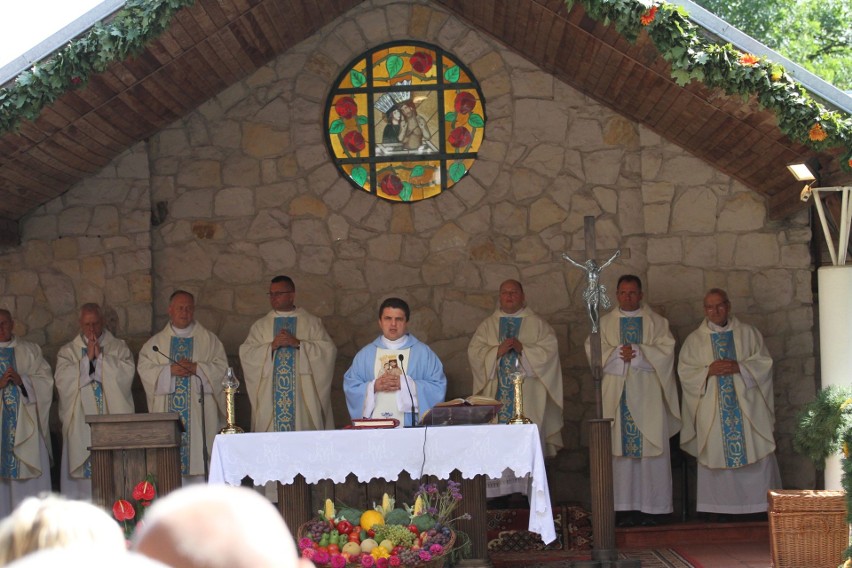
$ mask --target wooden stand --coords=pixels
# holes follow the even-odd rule
[[[164,495],[181,486],[180,459],[180,436],[182,429],[178,413],[146,413],[142,414],[87,415],[86,420],[91,429],[92,498],[94,503],[109,509],[116,499],[129,499],[135,486],[146,478],[149,473],[154,475],[158,495]]]

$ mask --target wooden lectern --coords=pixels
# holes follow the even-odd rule
[[[183,429],[177,413],[141,413],[137,414],[87,415],[86,420],[91,429],[92,498],[94,503],[109,510],[117,499],[130,499],[134,487],[150,473],[154,475],[158,497],[164,495],[181,486],[180,458],[180,436]]]

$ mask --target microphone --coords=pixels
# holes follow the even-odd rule
[[[418,413],[415,406],[412,393],[410,387],[408,383],[408,379],[403,365],[404,355],[400,353],[398,356],[398,359],[400,364],[400,368],[403,374],[410,399],[411,403],[412,415],[412,422],[411,427],[416,426]]]

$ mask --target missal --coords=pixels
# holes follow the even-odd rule
[[[420,425],[457,425],[484,424],[494,421],[503,403],[493,398],[475,395],[464,398],[458,398],[435,404],[420,420]]]
[[[364,429],[387,428],[397,428],[401,422],[395,418],[357,418],[351,420],[351,424],[344,427],[344,429]]]

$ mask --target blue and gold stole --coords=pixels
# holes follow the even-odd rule
[[[622,456],[627,457],[642,457],[642,436],[635,423],[626,403],[626,383],[621,394],[619,407],[621,428]],[[643,342],[643,320],[642,316],[623,317],[620,320],[620,345],[630,344],[637,345]]]
[[[175,392],[169,396],[169,412],[177,412],[184,427],[181,437],[180,455],[181,459],[181,475],[190,475],[191,415],[190,409],[191,399],[191,376],[175,376]],[[173,336],[170,343],[170,355],[176,361],[191,360],[193,355],[193,338]],[[202,389],[201,396],[205,396]],[[201,416],[200,420],[204,420],[204,416]]]
[[[272,381],[273,385],[274,431],[278,432],[289,431],[295,431],[296,427],[295,400],[296,378],[296,350],[292,348],[280,348],[275,351],[273,359],[273,366]],[[273,339],[283,329],[295,336],[297,327],[297,317],[289,316],[283,316],[274,318],[273,327]]]
[[[103,416],[104,412],[104,406],[102,385],[93,379],[89,384],[96,402],[98,414]],[[90,458],[85,461],[83,475],[85,479],[91,479],[91,462]],[[88,351],[86,346],[82,347],[82,352],[81,356],[84,360],[88,359]]]
[[[520,365],[518,354],[514,350],[510,350],[499,360],[497,372],[498,378],[496,397],[503,405],[498,414],[498,422],[507,423],[514,415],[514,388],[511,375]],[[500,316],[498,344],[509,338],[517,338],[523,321],[521,317]]]
[[[718,376],[718,401],[726,467],[731,468],[741,467],[747,464],[746,447],[742,414],[732,375]],[[715,360],[727,359],[734,360],[738,359],[732,330],[716,333],[711,333],[711,339]]]
[[[2,434],[0,434],[0,478],[11,479],[19,479],[19,463],[14,451],[20,396],[19,390],[10,380],[2,391],[3,414],[2,419]],[[15,352],[13,347],[0,348],[0,374],[4,373],[10,367],[16,367],[15,358]]]

